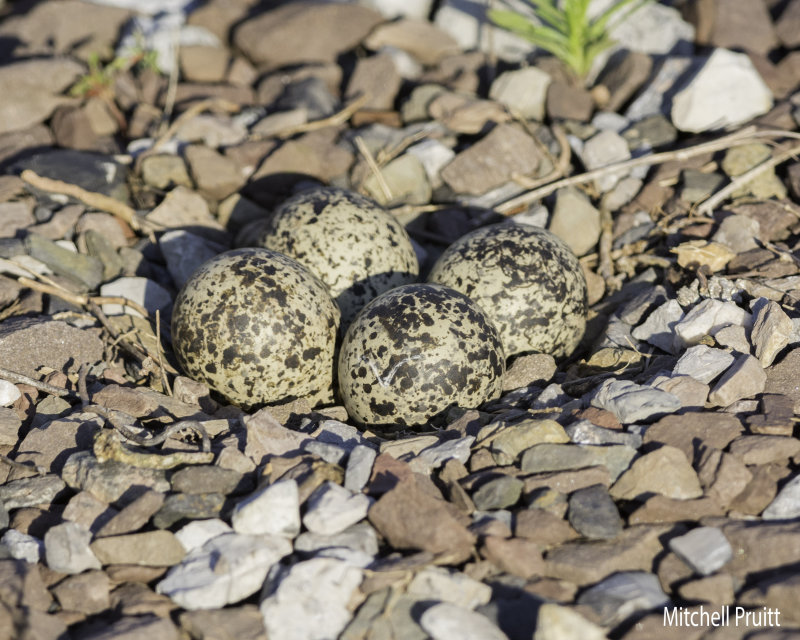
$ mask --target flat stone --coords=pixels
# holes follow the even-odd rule
[[[261,464],[265,456],[270,455],[281,456],[287,453],[301,450],[304,442],[309,437],[302,433],[286,428],[275,419],[270,412],[269,408],[264,408],[242,419],[246,430],[246,440],[245,453],[257,464]]]
[[[276,535],[292,538],[300,532],[300,508],[298,488],[297,483],[293,480],[282,480],[258,490],[237,504],[232,515],[232,523],[234,530],[239,533],[259,535],[263,534]]]
[[[644,572],[621,572],[607,578],[583,592],[577,600],[579,604],[590,607],[598,616],[603,626],[615,626],[627,619],[632,615],[640,611],[645,611],[663,606],[669,602],[669,598],[661,587],[657,576]]]
[[[96,533],[96,537],[112,536],[136,531],[143,527],[149,520],[162,506],[165,498],[164,494],[147,489],[143,493],[105,523]]]
[[[191,175],[200,193],[212,200],[218,201],[222,200],[241,187],[245,181],[245,177],[235,163],[216,151],[204,145],[189,145],[183,153]]]
[[[42,476],[34,476],[6,482],[0,486],[0,502],[6,511],[43,504],[49,504],[65,489],[65,482],[57,476],[49,474]]]
[[[607,469],[612,481],[617,479],[628,467],[636,454],[636,450],[624,445],[596,446],[592,445],[550,444],[545,443],[537,445],[526,450],[523,454],[521,462],[521,470],[525,473],[539,473],[580,469],[587,467],[602,466]],[[526,482],[526,492],[532,488]]]
[[[582,192],[574,188],[569,187],[558,190],[556,194],[556,202],[548,229],[563,240],[578,257],[589,253],[598,242],[601,229],[599,212]]]
[[[420,624],[433,640],[446,640],[456,637],[466,640],[507,640],[507,636],[485,616],[450,603],[438,603],[425,610],[420,619]]]
[[[713,497],[704,497],[690,500],[669,498],[662,495],[654,495],[628,517],[629,525],[638,524],[680,522],[688,521],[697,522],[708,516],[723,516],[725,511]]]
[[[507,426],[500,423],[490,423],[481,429],[477,436],[479,441],[485,438],[491,438],[491,451],[495,461],[499,465],[513,464],[522,452],[535,445],[545,443],[562,443],[569,442],[569,437],[561,426],[553,420],[527,419]]]
[[[364,109],[385,110],[391,110],[401,86],[402,78],[392,56],[387,53],[378,53],[371,56],[359,59],[347,85],[346,97],[350,100],[364,93],[369,96],[364,105]]]
[[[90,548],[99,561],[104,565],[115,564],[129,564],[154,567],[167,567],[181,562],[185,555],[185,550],[172,533],[165,530],[157,530],[144,532],[96,539],[91,543]]]
[[[776,32],[781,42],[788,48],[793,48],[800,45],[800,36],[798,36],[798,26],[800,26],[800,9],[796,0],[788,4],[775,23]]]
[[[508,391],[537,383],[548,383],[556,372],[556,364],[554,358],[549,354],[526,354],[515,358],[506,372],[503,382],[503,391]]]
[[[374,462],[377,455],[375,450],[371,447],[364,445],[356,445],[349,455],[345,472],[345,478],[344,487],[350,491],[355,492],[359,492],[363,490],[370,478]]]
[[[408,586],[407,593],[421,600],[432,600],[446,602],[471,610],[481,605],[488,603],[491,598],[491,587],[460,572],[440,567],[426,567],[415,574]]]
[[[408,462],[414,471],[427,472],[433,469],[438,468],[448,460],[455,459],[464,464],[468,461],[471,451],[472,444],[475,440],[475,436],[467,436],[460,438],[447,440],[431,447],[424,449],[415,457]]]
[[[733,551],[729,542],[720,529],[714,527],[703,526],[694,529],[684,535],[669,539],[669,548],[675,553],[697,573],[704,576],[710,575],[725,565],[733,557]]]
[[[709,385],[704,384],[689,376],[677,375],[659,376],[650,381],[649,386],[666,391],[678,397],[681,402],[684,411],[697,411],[702,410],[705,406],[710,389]]]
[[[629,160],[631,156],[627,141],[619,134],[610,130],[604,130],[594,135],[585,142],[579,155],[587,171]],[[600,191],[605,192],[613,188],[625,173],[612,173],[595,180],[595,184]]]
[[[413,18],[408,17],[378,25],[366,38],[363,43],[367,47],[375,51],[385,47],[394,47],[410,54],[421,63],[427,65],[435,65],[443,56],[458,52],[458,44],[450,35],[425,19]],[[427,18],[427,13],[418,17]]]
[[[611,496],[617,499],[638,500],[645,499],[654,493],[680,499],[690,499],[702,496],[703,492],[696,474],[683,452],[677,448],[666,445],[635,460],[628,471],[624,473],[610,489]]]
[[[570,494],[568,515],[570,524],[580,534],[590,539],[610,539],[615,537],[621,532],[624,523],[607,489],[601,485],[593,485]]]
[[[662,390],[628,381],[611,379],[603,382],[591,396],[591,405],[610,411],[624,424],[645,421],[651,421],[666,414],[672,413],[682,408],[680,400],[672,394]]]
[[[606,577],[620,571],[652,571],[654,558],[663,550],[659,537],[671,529],[671,525],[637,525],[625,528],[619,536],[612,541],[567,542],[552,550],[547,554],[543,575],[569,581],[579,586],[594,584]]]
[[[632,448],[637,449],[642,445],[642,436],[638,433],[627,432],[595,425],[590,420],[582,419],[569,425],[565,430],[569,437],[571,442],[578,444],[600,445],[603,444],[619,444],[626,445]]]
[[[483,511],[508,508],[514,506],[519,500],[524,486],[524,482],[517,478],[510,476],[503,475],[490,480],[480,485],[477,490],[473,492],[471,497],[474,504],[477,509]]]
[[[89,530],[74,522],[66,522],[50,528],[44,536],[45,553],[48,566],[55,571],[70,574],[78,574],[88,569],[101,569],[101,561],[89,546],[92,536]]]
[[[53,588],[53,593],[63,610],[80,612],[86,615],[91,615],[99,613],[111,607],[109,594],[111,586],[110,580],[104,572],[95,570],[68,577]]]
[[[176,288],[182,288],[193,273],[203,264],[220,253],[221,247],[208,241],[199,235],[183,230],[175,230],[164,233],[159,239],[159,247],[164,258],[170,275]]]
[[[76,522],[94,533],[116,514],[117,510],[84,491],[79,491],[70,499],[62,514],[62,519]]]
[[[194,638],[201,640],[212,640],[216,638],[235,638],[241,640],[266,640],[262,617],[256,605],[249,604],[235,607],[213,610],[199,610],[183,612],[180,616],[181,627]]]
[[[643,444],[659,443],[680,449],[688,460],[694,461],[704,447],[709,447],[720,450],[725,449],[733,440],[745,432],[741,422],[734,414],[718,413],[693,412],[679,415],[667,416],[650,426],[643,435]]]
[[[217,519],[196,520],[188,523],[175,532],[175,536],[187,552],[191,552],[201,547],[211,539],[226,533],[232,533],[233,529],[225,522],[217,518]]]
[[[22,422],[16,412],[10,408],[2,407],[0,410],[0,446],[16,446],[19,439],[19,432]]]
[[[717,48],[685,88],[675,95],[672,102],[671,118],[676,127],[682,131],[699,132],[740,124],[767,112],[772,106],[772,94],[745,54],[735,53],[726,49]]]
[[[578,534],[565,519],[540,508],[531,508],[518,511],[515,516],[514,533],[516,537],[532,540],[541,548],[546,548],[554,547],[564,542],[577,538]]]
[[[762,518],[770,520],[790,519],[800,517],[800,476],[794,478],[782,487],[778,494],[762,513]]]
[[[674,328],[684,317],[684,313],[679,303],[675,299],[670,299],[652,312],[642,324],[633,329],[632,336],[638,340],[642,340],[659,348],[668,353],[676,353]]]
[[[533,176],[541,161],[542,153],[533,138],[516,125],[508,124],[499,124],[487,135],[464,151],[458,154],[441,172],[441,177],[449,187],[459,194],[480,195],[511,180],[514,174]]]
[[[755,318],[751,334],[751,338],[755,351],[755,356],[764,368],[771,365],[776,357],[789,343],[793,330],[793,322],[776,301],[768,301],[758,311]]]
[[[691,580],[680,585],[677,590],[679,596],[686,600],[710,603],[716,605],[732,605],[736,598],[734,592],[734,582],[732,576],[722,573],[706,577]]]
[[[156,588],[157,592],[167,595],[182,608],[190,610],[219,608],[239,601],[250,596],[261,588],[270,568],[291,552],[291,543],[283,537],[266,535],[260,536],[232,533],[225,533],[211,539],[191,552],[170,570],[165,578],[159,582]]]
[[[549,87],[547,93],[546,109],[548,116],[552,119],[566,119],[581,122],[587,122],[591,119],[595,104],[590,92],[581,87],[575,86],[571,83],[555,80]]]
[[[588,620],[572,608],[552,603],[544,603],[538,608],[535,636],[536,640],[565,640],[571,637],[579,637],[585,640],[602,640],[607,637],[603,628]]]
[[[194,190],[182,186],[178,186],[170,191],[160,203],[147,214],[147,219],[168,229],[175,228],[191,227],[193,233],[221,243],[227,242],[228,236],[224,229],[211,213],[208,204],[204,198]]]
[[[772,570],[791,565],[800,561],[800,521],[780,522],[769,522],[738,520],[721,520],[720,524],[714,523],[722,532],[734,551],[733,556],[725,567],[725,572],[742,579],[749,575]]]
[[[697,345],[690,348],[680,357],[673,370],[674,375],[688,375],[703,383],[709,383],[726,370],[733,364],[735,357],[730,353],[704,345]]]
[[[605,87],[609,93],[609,98],[604,107],[611,112],[617,112],[644,84],[650,76],[653,65],[652,58],[645,53],[638,51],[623,50],[613,53],[608,62],[597,78],[596,85]]]
[[[551,79],[550,75],[538,68],[532,66],[526,68],[503,72],[492,83],[489,93],[489,97],[517,113],[526,120],[542,121],[544,119],[547,94]]]
[[[0,539],[0,543],[4,547],[4,551],[12,558],[25,561],[30,564],[34,564],[38,563],[44,554],[44,545],[42,541],[31,535],[19,531],[15,529],[7,529]],[[6,522],[6,527],[8,526],[8,522]]]
[[[758,359],[747,354],[743,354],[737,358],[733,364],[720,379],[709,395],[708,401],[717,406],[726,407],[741,399],[750,398],[764,391],[767,377]]]
[[[94,433],[102,427],[103,421],[94,415],[85,413],[77,413],[61,419],[50,421],[38,428],[31,428],[19,446],[20,453],[14,458],[19,462],[33,463],[55,473],[61,472],[68,457],[77,451],[91,447]]]
[[[468,558],[472,552],[474,544],[474,536],[448,512],[446,503],[422,491],[416,482],[402,481],[377,500],[369,510],[368,517],[373,526],[395,547],[403,549],[421,549],[432,553],[445,554],[455,562]]]
[[[151,640],[174,640],[179,637],[179,631],[169,619],[150,614],[135,616],[127,616],[113,622],[104,624],[100,630],[91,634],[92,640],[135,640],[139,638],[147,638]]]
[[[268,637],[294,638],[298,640],[337,637],[353,616],[346,606],[363,579],[362,570],[334,558],[314,558],[294,565],[271,579],[265,587],[266,596],[261,602],[260,607]]]
[[[307,531],[299,535],[294,542],[295,551],[312,554],[321,550],[339,547],[348,549],[375,557],[378,553],[378,538],[375,529],[366,522],[361,522],[335,534],[320,534]]]
[[[306,511],[302,522],[310,532],[325,535],[332,535],[341,532],[365,518],[373,499],[361,493],[354,493],[339,485],[331,482],[326,482],[314,491],[306,502]]]
[[[767,377],[764,392],[771,394],[783,394],[791,397],[794,401],[794,409],[795,413],[800,412],[800,380],[797,379],[796,372],[800,366],[800,349],[795,348],[790,351],[776,363],[767,369]]]
[[[681,321],[673,327],[680,345],[686,347],[698,344],[703,337],[707,335],[713,336],[719,329],[729,325],[737,325],[749,328],[752,324],[752,318],[750,314],[733,303],[709,298],[702,301],[692,308]]]
[[[174,491],[185,493],[216,493],[224,495],[234,494],[243,483],[243,473],[213,465],[195,465],[186,467],[172,474],[170,481]]]

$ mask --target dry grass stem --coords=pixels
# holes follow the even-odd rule
[[[0,368],[0,378],[16,384],[23,384],[31,386],[47,394],[59,397],[74,397],[75,394],[69,390],[42,382],[16,372],[4,368]]]
[[[365,93],[357,98],[338,112],[331,115],[325,118],[290,127],[276,134],[272,134],[265,137],[276,137],[280,139],[285,139],[293,136],[299,133],[304,133],[317,130],[331,126],[336,126],[346,122],[369,100],[369,95]],[[260,136],[252,136],[251,139],[255,140],[260,139]]]
[[[371,171],[375,177],[384,196],[387,201],[392,201],[393,195],[375,159],[360,136],[355,136],[355,143],[359,151],[364,158]]]

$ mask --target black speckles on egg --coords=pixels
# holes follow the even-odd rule
[[[342,325],[346,326],[363,306],[376,296],[395,287],[416,281],[420,269],[410,240],[404,229],[393,216],[371,200],[353,192],[329,187],[319,187],[304,192],[285,201],[273,214],[258,233],[255,244],[286,254],[306,266],[328,286],[342,313]]]
[[[349,327],[340,350],[338,369],[340,395],[350,416],[362,424],[386,424],[419,425],[451,406],[476,407],[500,394],[505,367],[505,358],[497,329],[482,310],[464,295],[447,287],[434,284],[413,284],[399,287],[381,295],[366,306]]]
[[[500,333],[507,357],[524,352],[544,352],[559,357],[571,354],[582,338],[586,324],[586,283],[579,261],[563,241],[547,230],[527,225],[503,223],[481,228],[460,238],[445,251],[434,266],[428,280],[454,288],[476,302],[491,317]]]
[[[173,345],[180,366],[188,375],[207,384],[233,403],[248,406],[278,402],[287,398],[304,396],[317,403],[332,401],[335,342],[339,319],[339,312],[325,285],[307,269],[287,256],[267,249],[256,248],[226,252],[210,260],[194,273],[177,296],[172,318]]]

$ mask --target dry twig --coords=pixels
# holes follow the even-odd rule
[[[31,386],[47,394],[59,397],[74,397],[75,393],[67,389],[39,381],[24,375],[4,368],[0,368],[0,378],[16,384],[23,384]]]
[[[391,201],[393,197],[392,193],[380,169],[373,156],[360,136],[355,136],[355,144],[367,163],[367,164],[375,177],[387,202]]]
[[[299,133],[304,133],[317,130],[331,126],[336,126],[346,122],[369,100],[369,95],[365,93],[361,95],[338,112],[331,115],[325,118],[293,126],[274,134],[267,136],[262,136],[254,135],[249,138],[252,140],[258,140],[267,137],[276,137],[280,139],[284,139],[289,138]]]

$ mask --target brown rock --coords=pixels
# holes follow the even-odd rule
[[[486,536],[480,551],[481,555],[495,565],[504,572],[526,579],[542,575],[543,565],[542,557],[537,544],[529,539],[512,538],[508,539],[496,536]]]
[[[610,490],[611,496],[618,499],[637,500],[645,499],[654,493],[677,499],[687,499],[696,498],[703,495],[697,476],[681,449],[666,445],[635,460],[627,472],[622,474]]]
[[[86,491],[79,491],[70,499],[63,512],[62,516],[64,520],[76,522],[94,533],[116,514],[117,510],[111,507],[106,503],[101,501]]]
[[[605,67],[597,79],[596,85],[605,87],[609,93],[609,99],[603,108],[613,111],[619,111],[625,104],[648,79],[653,65],[651,57],[644,53],[635,51],[623,50],[612,55]]]
[[[0,367],[38,379],[37,368],[42,366],[61,371],[68,369],[76,371],[84,363],[93,364],[103,359],[104,345],[95,331],[75,328],[61,321],[38,318],[13,317],[3,321],[0,331]]]
[[[83,105],[59,107],[54,113],[51,119],[51,125],[56,143],[61,147],[91,151],[116,151],[117,147],[113,139],[109,138],[118,128],[118,123],[103,104],[93,101]]]
[[[105,610],[110,606],[110,582],[108,577],[104,572],[97,570],[91,570],[81,574],[69,576],[54,587],[52,591],[64,610],[80,612],[89,616]]]
[[[793,410],[794,402],[791,397],[781,394],[763,394],[760,401],[762,413],[748,417],[747,422],[750,432],[754,434],[791,436],[794,429],[794,414]]]
[[[623,571],[652,571],[654,558],[663,550],[659,538],[671,529],[668,525],[637,525],[626,528],[614,541],[567,542],[552,550],[546,555],[544,573],[548,577],[564,579],[580,586],[593,584],[616,572]]]
[[[691,578],[695,575],[693,570],[681,559],[674,553],[670,551],[658,560],[657,574],[662,587],[667,593],[676,593],[680,584]]]
[[[145,489],[140,496],[126,506],[97,531],[96,538],[107,536],[117,535],[136,531],[145,525],[149,520],[162,506],[165,498],[164,494],[149,489]]]
[[[738,0],[714,0],[715,8],[713,24],[708,44],[718,47],[733,49],[747,49],[764,55],[778,44],[776,34],[767,5],[764,0],[753,0],[743,3]]]
[[[391,55],[385,53],[359,59],[348,83],[346,97],[348,102],[365,93],[369,96],[362,108],[377,110],[389,110],[393,108],[395,99],[402,83],[402,79]]]
[[[576,412],[575,416],[577,420],[587,420],[598,426],[610,429],[621,430],[623,427],[615,415],[610,411],[596,407],[587,407]]]
[[[436,66],[424,74],[419,80],[424,83],[442,84],[452,90],[467,93],[477,93],[480,82],[479,71],[485,64],[485,53],[478,51],[472,51],[454,54],[442,58]]]
[[[791,0],[779,16],[775,24],[776,33],[784,46],[790,49],[800,46],[800,1],[796,0]]]
[[[342,70],[340,66],[334,63],[322,63],[318,64],[307,64],[297,68],[283,69],[268,74],[257,84],[257,98],[259,103],[270,104],[279,99],[288,85],[299,83],[310,78],[315,78],[323,81],[326,87],[332,96],[339,96],[342,83]]]
[[[191,145],[186,148],[184,155],[191,175],[200,192],[209,198],[218,201],[223,199],[244,185],[245,179],[239,168],[235,163],[216,151],[204,145]]]
[[[90,546],[91,550],[103,565],[114,564],[131,564],[154,567],[172,566],[180,562],[186,553],[182,546],[170,531],[162,530],[102,538],[93,541]]]
[[[800,349],[792,349],[781,359],[767,370],[767,378],[764,393],[780,394],[784,394],[792,398],[794,402],[794,413],[800,413],[800,379],[798,379],[797,372],[800,368]]]
[[[752,474],[738,458],[728,453],[724,453],[716,449],[707,449],[703,454],[698,465],[698,477],[706,492],[707,497],[713,500],[725,509],[747,486],[752,479]]]
[[[120,618],[114,622],[104,624],[100,631],[95,631],[91,636],[93,640],[139,640],[144,637],[150,640],[177,640],[180,636],[178,630],[170,620],[152,615],[144,615],[142,616],[132,616]]]
[[[548,116],[552,119],[566,119],[586,122],[590,120],[594,109],[594,102],[590,93],[584,89],[570,84],[554,81],[548,87],[546,102],[546,109]]]
[[[748,606],[766,607],[770,609],[777,609],[780,613],[780,620],[783,625],[787,621],[800,623],[800,613],[796,603],[800,602],[800,576],[793,572],[786,571],[760,581],[756,585],[740,594],[737,603]]]
[[[575,470],[535,474],[525,479],[525,493],[529,493],[538,489],[547,487],[562,493],[568,493],[597,484],[608,487],[611,483],[610,474],[606,466],[594,466]]]
[[[176,104],[180,109],[184,109],[198,102],[210,99],[217,99],[243,106],[253,105],[257,102],[253,89],[249,86],[238,86],[226,84],[194,83],[183,82],[178,84],[175,93]]]
[[[26,607],[38,613],[46,613],[52,604],[52,598],[46,587],[36,566],[23,561],[10,558],[2,558],[0,562],[0,604],[4,604],[13,609],[21,607]]]
[[[524,538],[533,541],[543,548],[548,548],[556,546],[564,542],[577,538],[578,534],[566,520],[546,510],[537,508],[532,508],[518,511],[515,516],[514,534],[518,538]]]
[[[156,593],[143,583],[130,582],[115,589],[111,596],[112,607],[123,615],[139,615],[151,613],[161,618],[169,618],[171,614],[178,607],[169,597]]]
[[[457,53],[460,48],[452,36],[427,20],[412,18],[401,18],[395,21],[382,24],[377,27],[368,35],[363,44],[368,48],[376,51],[387,46],[393,47],[407,52],[424,65],[433,65],[446,55]]]
[[[199,640],[232,639],[241,640],[267,640],[263,622],[263,618],[257,606],[251,604],[217,610],[202,610],[183,612],[180,616],[181,627],[193,637]]]
[[[103,420],[92,414],[80,413],[49,422],[39,428],[30,429],[20,445],[18,454],[15,459],[19,462],[31,462],[55,473],[60,473],[68,457],[78,450],[91,448],[94,432],[103,425]]]
[[[230,56],[228,50],[222,47],[193,45],[195,46],[182,46],[179,51],[179,64],[181,73],[185,81],[202,83],[211,82],[220,82],[224,80],[230,61]]]
[[[630,525],[638,524],[689,521],[696,522],[707,516],[724,516],[724,511],[714,499],[706,497],[690,500],[675,499],[660,495],[656,495],[648,499],[643,505],[630,515],[628,521]]]
[[[691,412],[683,414],[666,416],[649,427],[645,432],[643,438],[643,444],[659,443],[679,448],[690,461],[696,460],[702,447],[710,447],[721,450],[726,448],[731,441],[741,434],[744,430],[740,421],[735,415],[721,412]]]
[[[447,555],[451,562],[457,564],[467,559],[471,555],[475,542],[474,536],[450,515],[445,502],[432,497],[421,490],[416,482],[403,481],[383,495],[369,510],[368,517],[370,521],[392,546],[402,549],[419,549],[433,553]]]
[[[247,432],[245,452],[257,465],[261,464],[265,456],[269,455],[282,456],[290,452],[300,451],[302,443],[309,438],[301,433],[287,428],[280,424],[271,414],[269,408],[264,408],[249,416],[245,417],[243,422]]]
[[[16,157],[22,150],[38,147],[44,147],[51,146],[54,141],[50,128],[42,124],[36,124],[31,127],[6,133],[0,133],[0,163],[4,163],[11,158]],[[13,190],[12,193],[17,192],[17,187],[12,183],[6,187]],[[17,184],[18,186],[22,179],[16,178]],[[5,176],[6,180],[11,176]]]
[[[734,589],[734,582],[731,576],[723,573],[692,580],[683,584],[678,587],[677,591],[680,596],[686,600],[697,602],[705,602],[716,605],[730,605],[734,603],[735,596]]]
[[[800,562],[800,521],[774,523],[758,521],[724,521],[716,522],[712,520],[707,523],[711,526],[718,526],[729,542],[733,550],[733,557],[725,566],[725,572],[742,579],[754,573],[776,569],[786,565],[793,565]]]
[[[726,407],[741,399],[750,398],[764,391],[767,377],[758,359],[746,354],[737,357],[733,364],[726,370],[709,395],[708,402],[715,406]]]
[[[480,195],[510,180],[514,174],[532,175],[540,164],[542,153],[534,140],[517,125],[500,124],[478,142],[456,156],[441,172],[442,179],[456,192],[474,195]]]
[[[758,515],[766,508],[776,495],[778,491],[778,482],[792,473],[786,466],[773,464],[751,467],[754,476],[742,492],[738,494],[729,506],[731,514]]]
[[[506,372],[503,382],[503,392],[527,386],[534,383],[548,383],[556,372],[556,364],[554,358],[549,354],[527,354],[516,358]]]
[[[167,567],[148,567],[136,565],[113,565],[106,567],[105,571],[109,577],[116,584],[128,582],[148,583],[153,582],[163,576],[167,572]]]
[[[351,49],[364,39],[371,30],[384,19],[379,13],[358,5],[303,2],[293,2],[245,21],[236,28],[233,37],[234,44],[259,66],[276,68],[298,63],[317,62],[334,62],[339,54]]]
[[[429,101],[428,106],[429,115],[455,132],[469,134],[477,134],[481,132],[491,123],[503,123],[512,119],[503,106],[493,101],[479,99],[464,94],[447,92],[438,94]]]
[[[738,458],[746,465],[761,465],[776,462],[783,462],[796,455],[800,450],[800,440],[790,437],[762,435],[744,435],[734,439],[729,448],[730,453]]]

